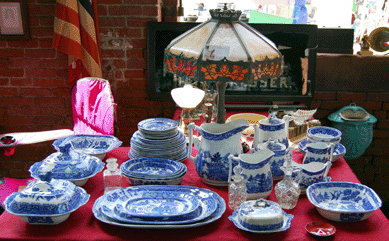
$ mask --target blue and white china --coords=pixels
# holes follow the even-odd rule
[[[58,224],[66,220],[71,213],[86,203],[89,199],[90,195],[83,189],[66,180],[51,179],[53,173],[49,172],[44,175],[39,176],[40,179],[35,180],[28,184],[26,188],[20,192],[15,192],[6,198],[4,202],[6,210],[10,213],[19,216],[24,221],[31,224]]]
[[[77,185],[77,186],[81,186],[85,184],[89,178],[102,171],[105,165],[98,157],[88,155],[84,153],[71,150],[71,144],[67,143],[59,146],[60,151],[51,154],[43,160],[35,163],[28,169],[34,179],[40,176],[44,175],[48,172],[52,172],[52,178],[66,180],[71,181]]]
[[[323,163],[332,162],[333,158],[333,154],[335,145],[334,143],[330,143],[328,144],[324,142],[314,142],[306,144],[306,148],[307,150],[302,163],[307,164],[313,162],[319,162]]]
[[[329,171],[332,164],[332,163],[328,161],[327,163],[316,162],[312,162],[307,164],[299,164],[293,161],[291,161],[291,165],[300,169],[300,180],[298,180],[300,185],[300,190],[305,190],[306,188],[312,184],[325,181]]]
[[[193,122],[188,125],[189,133],[189,147],[188,156],[195,164],[197,173],[201,177],[203,182],[212,185],[228,185],[229,164],[228,157],[230,154],[234,155],[238,155],[243,153],[242,145],[240,140],[241,134],[249,125],[247,121],[243,119],[239,119],[223,124],[213,122],[211,123],[204,123],[197,127]],[[193,131],[194,130],[201,134],[201,141],[194,138]],[[194,148],[198,150],[198,154],[196,156],[192,156],[192,143],[196,144]]]
[[[161,158],[150,158],[144,157],[146,158],[137,158],[128,160],[121,164],[122,173],[125,173],[134,176],[146,178],[155,178],[160,179],[169,178],[177,176],[182,175],[183,172],[187,170],[185,164],[172,160]]]
[[[317,183],[308,187],[306,194],[309,200],[317,209],[320,214],[325,218],[333,221],[346,222],[355,222],[365,220],[376,210],[382,207],[382,202],[380,198],[373,189],[361,184],[348,182],[327,182],[325,183]]]
[[[255,132],[253,146],[256,147],[261,143],[266,142],[270,139],[273,139],[278,142],[283,144],[287,147],[289,147],[288,134],[289,136],[289,122],[291,121],[291,117],[288,115],[284,115],[283,119],[277,118],[274,112],[270,113],[268,118],[260,120],[258,125],[254,125]]]
[[[140,194],[131,196],[125,203],[117,203],[114,209],[115,214],[126,220],[131,220],[135,218],[142,218],[142,220],[158,221],[164,221],[183,220],[192,219],[200,215],[202,211],[202,206],[197,198],[193,194],[172,191],[167,196],[165,191],[157,192],[153,192],[149,195]]]
[[[95,156],[102,160],[107,153],[120,146],[123,143],[114,136],[108,135],[96,135],[82,134],[73,135],[68,137],[58,139],[52,144],[57,151],[60,151],[60,145],[65,145],[71,143],[71,149],[77,151],[87,154]]]
[[[138,128],[140,132],[144,135],[151,137],[157,137],[154,139],[159,139],[159,138],[163,139],[164,134],[176,133],[178,124],[176,121],[166,118],[150,118],[142,121],[138,123]]]
[[[168,159],[160,158],[156,158],[144,157],[142,158],[134,158],[127,161],[121,164],[120,168],[123,176],[126,177],[129,182],[132,186],[143,185],[179,185],[182,179],[187,173],[187,169],[186,165],[180,162]]]
[[[281,232],[286,230],[290,228],[291,222],[294,217],[292,214],[288,214],[284,211],[280,210],[282,211],[282,220],[281,225],[279,224],[273,226],[271,225],[266,228],[266,226],[259,225],[255,225],[252,227],[251,225],[247,225],[243,222],[241,221],[239,213],[240,213],[240,209],[238,209],[234,211],[232,215],[228,217],[230,221],[232,221],[236,227],[242,230],[254,233],[260,233],[264,234],[268,233]],[[265,213],[262,217],[262,218],[266,218],[266,214]],[[272,201],[267,201],[270,202]]]
[[[107,193],[101,203],[101,207],[102,213],[111,218],[120,222],[136,224],[151,224],[160,225],[167,224],[174,225],[198,222],[209,217],[217,210],[218,204],[214,193],[206,189],[201,189],[192,187],[170,186],[143,186],[141,187],[131,187],[115,190]],[[160,202],[161,199],[166,201],[173,197],[177,197],[180,195],[192,195],[198,200],[200,208],[194,210],[191,216],[179,215],[163,217],[163,215],[156,217],[153,215],[148,217],[146,212],[144,217],[134,217],[130,215],[125,215],[125,210],[117,206],[126,206],[129,200],[130,201],[137,198],[147,200],[151,202],[153,198],[155,202]],[[146,204],[138,203],[145,208],[148,208]]]
[[[315,142],[323,142],[332,143],[336,144],[340,142],[342,137],[342,132],[339,130],[335,128],[326,126],[314,126],[316,127],[312,127],[307,130],[307,136],[308,140],[311,140]]]
[[[334,148],[332,162],[334,162],[338,159],[346,154],[346,147],[340,143],[337,143]],[[307,146],[305,146],[309,143],[312,143],[312,141],[308,140],[304,140],[300,142],[298,146],[299,151],[303,153],[304,154],[306,154],[307,150]]]
[[[229,181],[232,173],[233,161],[238,162],[242,168],[242,175],[246,184],[247,196],[247,200],[263,198],[267,198],[271,192],[273,187],[273,182],[271,169],[269,164],[271,159],[275,153],[267,149],[263,149],[265,150],[260,150],[255,153],[247,154],[241,154],[237,157],[230,155],[228,156],[230,169],[229,172]]]
[[[212,195],[215,199],[217,203],[217,207],[214,213],[213,213],[208,217],[202,220],[195,222],[191,223],[177,224],[151,224],[131,223],[121,222],[111,218],[105,215],[102,211],[102,203],[106,197],[104,195],[98,198],[95,202],[93,206],[92,211],[95,217],[102,222],[113,225],[118,226],[135,228],[160,229],[176,229],[196,227],[202,226],[213,222],[217,220],[222,216],[226,209],[226,205],[224,199],[222,198],[216,193],[206,189],[200,189],[195,187],[185,186],[181,186],[179,188],[192,190],[193,192],[197,192],[201,193],[201,191],[206,190],[208,195]]]
[[[282,209],[278,203],[267,200],[262,198],[257,200],[249,201],[242,203],[238,211],[238,219],[240,224],[244,227],[251,230],[272,230],[281,228],[283,225],[284,217]]]
[[[274,152],[274,156],[272,158],[270,162],[271,169],[273,180],[280,180],[284,177],[284,173],[281,169],[285,162],[288,158],[291,158],[292,152],[292,147],[287,147],[283,144],[275,141],[271,138],[270,140],[264,143],[260,144],[256,147],[251,149],[252,153],[255,153],[257,150],[268,149],[273,152]]]
[[[174,128],[167,132],[160,131],[158,127],[156,130],[151,132],[153,134],[145,134],[144,131],[139,130],[135,132],[132,136],[130,141],[131,147],[129,154],[130,159],[131,158],[149,157],[154,158],[162,158],[171,159],[177,161],[182,161],[186,159],[188,153],[188,149],[186,145],[186,136],[181,132]],[[167,122],[170,123],[170,119],[169,118]],[[155,123],[150,120],[147,120],[153,123]],[[163,118],[156,118],[159,119],[165,119]]]

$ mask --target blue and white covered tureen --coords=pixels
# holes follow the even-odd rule
[[[58,224],[66,220],[72,212],[76,210],[87,202],[90,196],[84,189],[75,185],[71,181],[52,179],[52,172],[48,172],[44,175],[40,175],[38,179],[28,184],[26,188],[20,192],[16,192],[7,197],[4,203],[6,211],[14,215],[19,216],[22,220],[31,224]]]

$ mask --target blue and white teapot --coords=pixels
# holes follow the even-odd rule
[[[276,118],[276,112],[271,112],[271,108],[270,110],[269,117],[265,119],[260,120],[258,125],[254,125],[255,132],[253,146],[256,147],[260,144],[266,142],[272,138],[276,141],[283,144],[287,147],[289,147],[288,134],[289,136],[289,122],[293,119],[288,115],[284,115],[283,119]]]

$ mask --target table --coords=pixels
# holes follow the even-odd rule
[[[203,226],[187,229],[152,230],[127,228],[109,225],[98,221],[93,215],[91,210],[95,200],[103,194],[103,176],[101,171],[82,187],[91,195],[89,202],[71,214],[68,220],[59,225],[53,226],[30,225],[21,221],[18,217],[5,212],[0,217],[0,239],[15,240],[176,240],[250,240],[268,238],[275,240],[316,240],[305,231],[305,225],[312,221],[324,221],[332,224],[338,229],[332,240],[382,240],[389,239],[389,221],[380,210],[375,211],[367,220],[354,223],[340,223],[327,220],[320,216],[316,209],[309,201],[305,195],[301,195],[296,208],[286,212],[294,215],[290,229],[283,232],[268,234],[255,234],[243,231],[237,228],[227,217],[232,214],[232,210],[228,208],[220,219],[212,223]],[[211,186],[203,183],[195,170],[195,165],[189,158],[183,162],[188,168],[188,172],[180,185],[195,186],[209,189],[216,192],[228,203],[227,187]],[[347,181],[360,183],[346,162],[344,158],[340,158],[333,164],[329,173],[333,181]],[[115,157],[121,163],[127,160],[130,147],[120,147],[107,154],[106,158]],[[301,162],[304,156],[298,151],[293,151],[294,161]],[[275,202],[274,188],[268,199]]]

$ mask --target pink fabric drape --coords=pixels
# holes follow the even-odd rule
[[[74,133],[77,134],[93,134],[114,135],[114,131],[116,107],[111,91],[110,85],[108,81],[100,78],[83,78],[78,80],[72,91],[72,105],[73,109]]]

